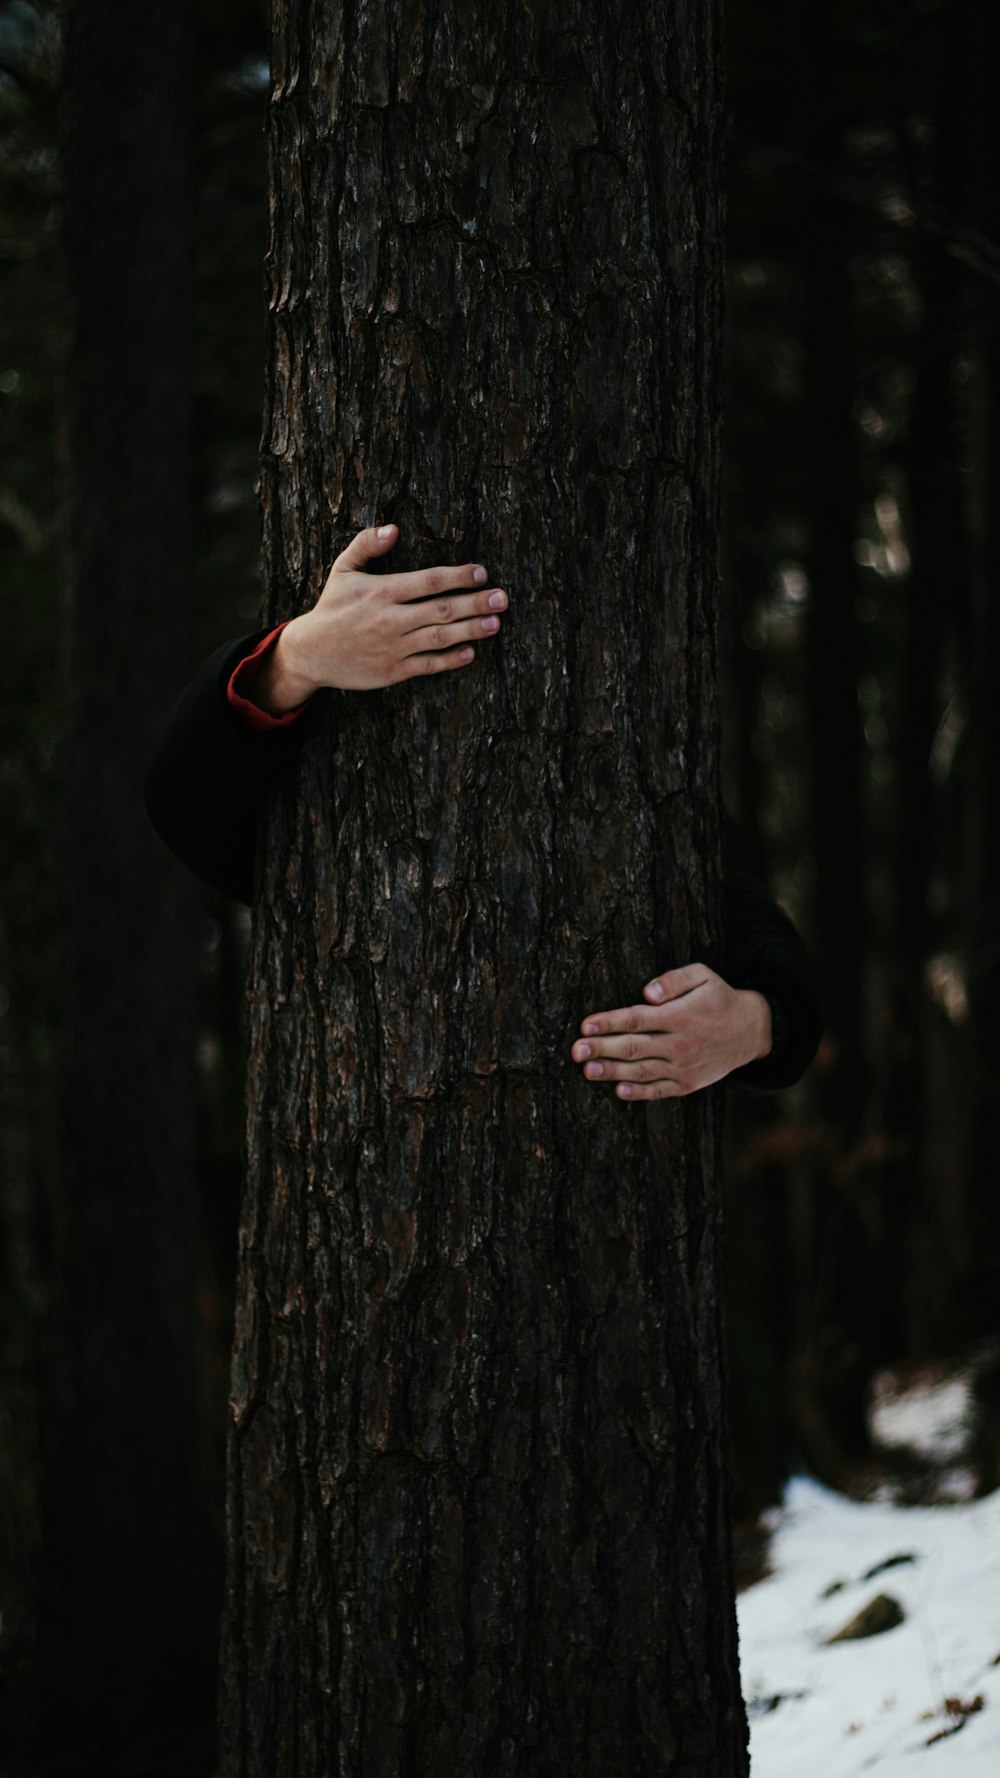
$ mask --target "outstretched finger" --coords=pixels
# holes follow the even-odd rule
[[[662,1060],[673,1053],[674,1038],[662,1029],[662,1020],[658,1028],[641,1030],[635,1033],[578,1039],[571,1048],[574,1061],[589,1063],[594,1058],[606,1058],[618,1061],[631,1062],[655,1058]]]
[[[396,614],[403,633],[412,639],[416,633],[430,625],[440,624],[455,625],[472,620],[475,616],[487,617],[494,616],[507,608],[508,600],[505,592],[496,588],[472,593],[465,592],[441,595],[429,601],[424,600],[407,602],[396,607]],[[455,641],[461,639],[456,631]]]
[[[711,973],[704,964],[693,963],[664,973],[656,977],[646,985],[643,991],[647,1000],[659,1005],[679,997],[705,984]]]
[[[409,655],[401,662],[396,677],[398,682],[413,678],[435,674],[467,665],[474,659],[475,651],[470,645],[444,651]]]
[[[403,603],[429,599],[461,589],[484,586],[487,580],[487,570],[482,564],[466,564],[458,566],[437,565],[424,570],[401,572],[386,577],[386,591],[396,603]]]
[[[607,1083],[613,1081],[647,1082],[676,1077],[676,1065],[665,1057],[648,1057],[633,1061],[613,1059],[586,1061],[583,1070],[586,1079]]]
[[[335,571],[345,572],[363,569],[366,563],[373,558],[383,556],[390,550],[398,536],[398,529],[393,523],[376,527],[368,527],[358,532],[352,541],[337,558],[333,566]]]
[[[412,653],[441,652],[459,644],[481,640],[496,633],[500,627],[500,618],[491,614],[484,617],[463,622],[443,622],[420,628],[406,634],[405,645]]]
[[[652,1031],[664,1033],[664,1013],[655,1007],[641,1004],[587,1015],[580,1025],[583,1037],[615,1035],[633,1032]]]
[[[619,1099],[635,1101],[652,1101],[688,1095],[692,1089],[674,1080],[661,1080],[644,1085],[633,1082],[619,1082],[615,1088],[615,1094]]]

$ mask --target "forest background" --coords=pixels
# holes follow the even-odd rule
[[[827,1024],[820,1056],[802,1088],[773,1101],[730,1098],[727,1221],[734,1458],[738,1520],[750,1528],[796,1464],[859,1494],[885,1481],[886,1460],[869,1439],[872,1382],[884,1368],[974,1359],[986,1390],[995,1371],[1000,1229],[994,1158],[1000,1072],[1000,732],[1000,551],[998,151],[988,112],[987,8],[977,0],[825,0],[804,10],[773,0],[730,0],[726,449],[723,642],[726,799],[817,958]],[[66,914],[74,891],[62,843],[67,720],[66,315],[60,161],[59,8],[15,0],[0,7],[0,567],[4,616],[0,682],[0,1429],[6,1695],[30,1713],[33,1633],[42,1570],[45,1336],[59,1287],[53,1256],[60,1213]],[[175,596],[190,607],[193,667],[219,642],[256,626],[260,588],[255,480],[263,378],[267,17],[259,0],[223,0],[201,8],[198,56],[192,486],[195,508],[192,574]],[[240,989],[250,916],[205,892],[201,922],[201,1011],[193,1064],[200,1128],[198,1341],[203,1501],[221,1538],[223,1448],[245,1066]],[[979,1486],[997,1485],[996,1452],[980,1462]]]

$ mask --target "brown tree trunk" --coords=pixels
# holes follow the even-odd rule
[[[227,1610],[222,1685],[224,1768],[229,1778],[393,1774],[735,1774],[747,1771],[730,1571],[722,1366],[717,1094],[636,1109],[581,1081],[568,1053],[585,1011],[636,999],[654,969],[719,953],[715,658],[719,380],[719,21],[714,7],[498,8],[276,0],[271,121],[271,360],[262,472],[269,617],[297,612],[317,594],[332,554],[361,524],[395,518],[403,536],[390,566],[483,559],[512,600],[501,644],[464,674],[374,695],[339,697],[269,821],[253,941],[248,1181],[242,1226],[230,1452]]]
[[[210,1704],[213,1619],[218,1608],[200,1503],[193,1346],[196,1216],[193,1055],[197,896],[169,861],[145,818],[140,789],[155,718],[189,670],[189,471],[194,10],[166,0],[137,12],[124,0],[74,0],[66,14],[64,170],[70,337],[70,711],[66,769],[68,789],[65,1122],[52,1362],[47,1404],[45,1667],[50,1716],[85,1770],[87,1750],[190,1711],[194,1681]]]

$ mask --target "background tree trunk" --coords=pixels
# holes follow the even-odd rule
[[[193,1338],[197,1207],[193,1062],[198,893],[167,860],[145,817],[140,788],[155,719],[189,670],[189,468],[194,19],[191,5],[161,2],[137,15],[124,0],[82,0],[66,8],[65,204],[70,320],[70,712],[66,769],[68,791],[65,1100],[64,1159],[48,1416],[44,1642],[49,1711],[83,1771],[91,1747],[105,1751],[118,1737],[191,1707],[197,1684],[209,1698],[219,1575],[206,1555],[206,1518],[200,1494]]]
[[[809,526],[806,679],[810,720],[811,824],[815,920],[826,1031],[824,1063],[815,1075],[818,1101],[840,1154],[858,1135],[868,1089],[862,1037],[862,995],[865,927],[862,864],[864,824],[861,796],[861,725],[857,697],[861,647],[856,602],[857,442],[853,414],[855,364],[849,259],[850,219],[843,191],[845,44],[837,0],[819,0],[800,16],[803,76],[800,80],[802,175],[801,256],[804,311],[803,335]],[[842,1459],[864,1450],[864,1296],[857,1283],[866,1276],[868,1257],[861,1207],[849,1172],[825,1161],[815,1167],[798,1268],[811,1287],[791,1373],[797,1428],[806,1459],[828,1479],[842,1474]]]
[[[568,1053],[584,1012],[635,999],[654,970],[719,953],[716,662],[720,274],[718,13],[668,5],[465,8],[276,0],[271,121],[271,357],[262,469],[269,618],[303,609],[317,593],[334,552],[361,524],[395,518],[403,535],[390,567],[482,559],[512,599],[502,641],[462,675],[377,695],[340,697],[270,818],[254,934],[249,1149],[237,1306],[222,1702],[226,1773],[249,1774],[738,1774],[747,1770],[731,1588],[723,1405],[717,1093],[643,1110],[582,1082]]]
[[[881,1089],[888,1156],[872,1190],[869,1217],[874,1255],[869,1278],[868,1356],[872,1364],[892,1362],[914,1347],[935,1350],[921,1327],[921,1303],[934,1302],[932,1289],[917,1290],[921,1243],[933,1246],[932,1270],[942,1271],[942,1256],[955,1252],[957,1217],[942,1214],[932,1201],[931,1115],[933,1052],[928,1054],[929,1014],[926,968],[942,923],[932,910],[932,886],[949,866],[931,772],[933,741],[947,701],[945,671],[952,638],[962,639],[970,606],[970,564],[964,525],[962,476],[956,426],[955,364],[967,325],[966,274],[941,230],[942,217],[952,228],[967,206],[970,50],[966,6],[952,2],[934,18],[932,65],[937,72],[934,146],[914,200],[925,220],[913,271],[922,309],[915,365],[916,377],[905,462],[913,561],[905,598],[894,744],[897,778],[892,894],[892,927],[887,959],[888,1026]],[[941,1329],[924,1313],[924,1322],[940,1341]],[[960,1314],[946,1332],[954,1340]]]
[[[1000,1221],[995,1184],[997,1130],[1000,1113],[1000,774],[1000,539],[1000,349],[996,334],[996,289],[992,284],[981,301],[981,347],[977,370],[982,408],[975,532],[971,653],[967,668],[970,704],[969,789],[971,856],[965,947],[969,1010],[966,1053],[968,1096],[958,1290],[961,1330],[968,1339],[994,1335],[1000,1270]],[[1000,148],[994,128],[985,54],[992,14],[981,0],[963,9],[971,41],[970,72],[972,139],[968,158],[972,169],[970,210],[976,226],[995,242],[1000,224],[997,179],[1000,168]]]

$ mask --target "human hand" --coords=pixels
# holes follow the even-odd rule
[[[475,565],[456,567],[436,566],[425,570],[379,576],[363,572],[363,563],[386,554],[399,536],[396,525],[362,530],[336,560],[314,608],[285,625],[256,680],[253,700],[274,715],[295,708],[324,686],[359,691],[380,688],[411,678],[467,665],[474,657],[473,642],[497,633],[508,598],[502,590],[459,591],[486,582],[486,569]]]
[[[616,1084],[616,1095],[622,1099],[652,1100],[685,1095],[716,1082],[736,1068],[771,1053],[771,1006],[759,991],[734,989],[708,967],[697,963],[663,973],[644,987],[645,1004],[590,1015],[581,1023],[582,1037],[571,1047],[574,1060],[583,1064],[587,1079]]]

